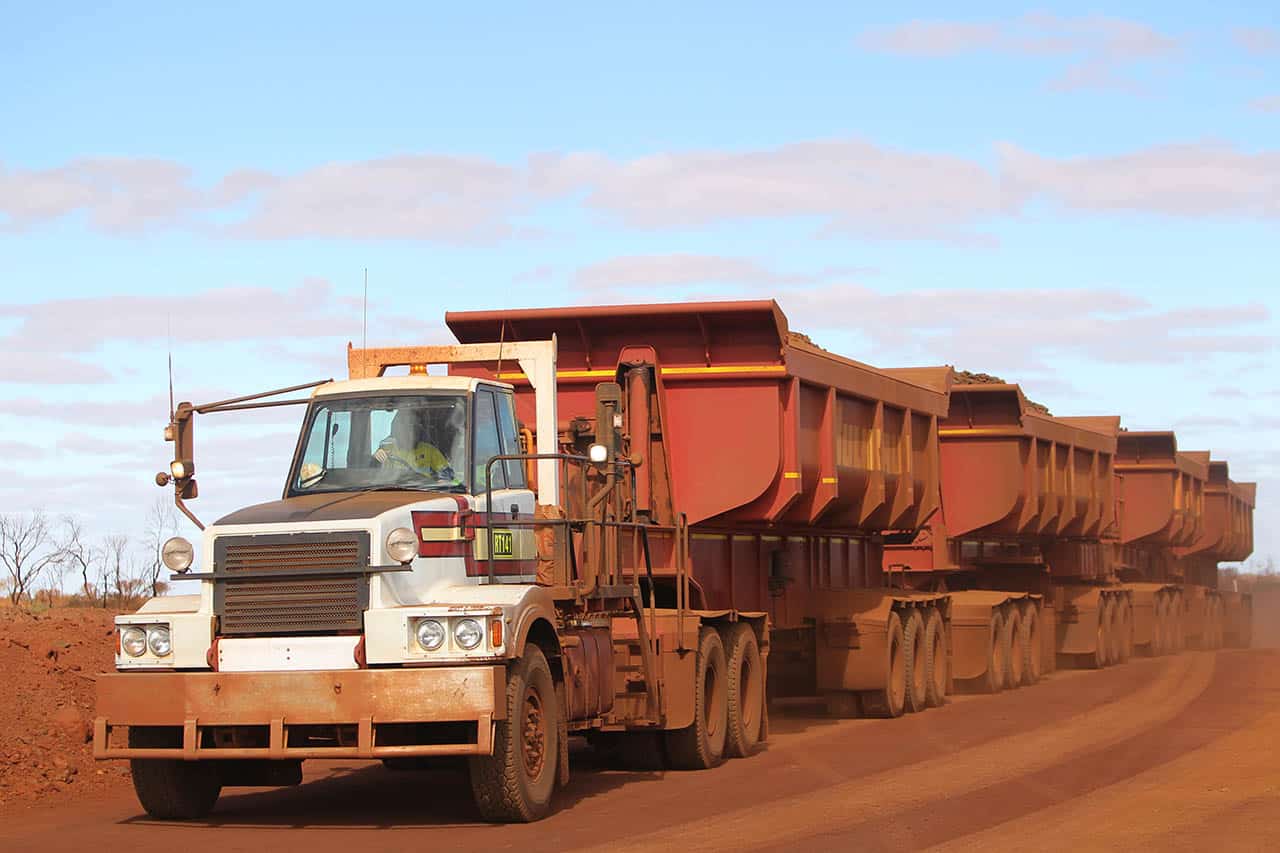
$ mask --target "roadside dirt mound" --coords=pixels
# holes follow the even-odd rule
[[[55,609],[37,616],[8,606],[0,611],[0,813],[39,802],[119,786],[128,780],[127,764],[120,762],[94,762],[90,756],[95,675],[112,670],[115,640],[111,611],[91,609]]]

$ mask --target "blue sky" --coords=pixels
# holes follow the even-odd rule
[[[345,341],[359,338],[361,269],[370,269],[370,343],[441,339],[444,310],[703,297],[776,296],[794,324],[827,346],[878,366],[945,362],[1014,379],[1059,414],[1120,413],[1133,428],[1176,427],[1184,449],[1209,448],[1231,460],[1234,477],[1261,481],[1258,555],[1280,555],[1272,492],[1280,483],[1277,271],[1280,260],[1280,12],[1273,4],[981,5],[927,4],[865,10],[851,4],[647,4],[642,15],[590,5],[427,9],[425,5],[224,4],[196,12],[159,5],[4,4],[0,45],[0,333],[7,355],[0,367],[0,511],[77,512],[94,533],[136,533],[138,512],[159,493],[147,480],[163,463],[165,352],[172,325],[179,394],[197,399],[342,373]],[[292,440],[289,416],[274,412],[242,422],[206,420],[200,427],[203,516],[277,494]]]

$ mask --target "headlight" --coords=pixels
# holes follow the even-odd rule
[[[417,642],[421,648],[427,651],[433,651],[441,647],[446,635],[445,630],[439,622],[433,619],[425,619],[418,622],[415,631],[415,635]]]
[[[483,638],[483,631],[481,625],[474,619],[467,618],[459,621],[454,625],[453,632],[455,641],[464,649],[470,650],[476,648]]]
[[[161,554],[163,563],[171,570],[177,572],[184,572],[189,569],[193,561],[194,553],[192,544],[183,537],[172,537],[163,544]]]
[[[171,462],[170,471],[174,478],[180,480],[184,478],[187,474],[187,470],[183,461],[177,460]]]
[[[130,657],[139,657],[145,653],[147,646],[147,639],[146,632],[141,628],[132,626],[122,629],[121,634],[121,647]]]
[[[162,657],[169,655],[172,649],[170,631],[168,627],[163,625],[150,626],[146,631],[147,645],[155,656]]]
[[[385,544],[386,550],[390,558],[400,563],[408,563],[417,555],[418,547],[418,540],[413,531],[404,527],[394,528],[388,535]]]

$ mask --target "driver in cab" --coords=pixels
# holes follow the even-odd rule
[[[418,473],[425,473],[444,478],[452,477],[452,470],[448,460],[438,448],[424,440],[420,440],[421,432],[418,413],[410,408],[397,411],[391,422],[390,435],[380,443],[374,457],[384,469],[409,468]]]

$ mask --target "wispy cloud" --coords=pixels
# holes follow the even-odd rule
[[[905,56],[939,58],[984,52],[1018,56],[1043,57],[1060,60],[1064,66],[1048,85],[1056,90],[1103,89],[1141,90],[1140,83],[1133,73],[1139,65],[1166,62],[1177,56],[1182,46],[1181,39],[1140,22],[1104,16],[1066,18],[1047,13],[1031,13],[1012,20],[979,22],[936,20],[914,20],[900,25],[870,30],[860,35],[857,42],[867,50]]]
[[[108,296],[55,299],[42,302],[0,304],[0,319],[15,324],[12,331],[0,337],[0,349],[9,356],[0,362],[0,383],[47,384],[91,384],[106,381],[113,376],[100,359],[88,357],[110,342],[159,343],[171,338],[180,345],[257,341],[311,340],[349,336],[358,329],[349,300],[337,295],[329,282],[312,278],[292,288],[278,290],[255,285],[164,295],[113,294]]]
[[[238,239],[394,239],[455,242],[512,239],[532,234],[522,220],[548,206],[577,207],[626,227],[645,230],[702,228],[726,223],[788,219],[811,224],[817,235],[936,241],[985,246],[995,245],[991,226],[1018,214],[1029,199],[1044,199],[1078,211],[1131,210],[1189,216],[1275,217],[1280,206],[1280,150],[1245,151],[1226,143],[1189,142],[1088,157],[1049,157],[1006,142],[995,147],[995,169],[983,159],[887,146],[861,138],[801,141],[767,148],[675,150],[622,159],[591,151],[534,155],[517,168],[479,159],[428,154],[331,164],[284,177],[240,169],[206,190],[191,182],[189,171],[175,163],[113,161],[110,191],[100,191],[98,171],[69,164],[45,172],[0,172],[0,228],[28,228],[83,214],[91,226],[114,234],[167,225]],[[239,305],[251,302],[252,294],[227,296]],[[125,299],[100,315],[131,308]],[[40,190],[51,179],[58,188]]]
[[[755,151],[701,150],[655,154],[621,161],[600,154],[584,153],[535,159],[533,180],[544,192],[581,192],[586,206],[639,228],[691,227],[726,221],[788,217],[813,219],[826,233],[854,233],[889,238],[973,239],[972,226],[1002,212],[996,177],[976,162],[952,155],[898,150],[859,139],[799,142]]]
[[[1274,218],[1280,214],[1280,151],[1245,152],[1225,143],[1194,143],[1151,147],[1119,155],[1051,159],[1010,144],[998,145],[1004,187],[1014,205],[1038,199],[1080,210],[1105,211],[1137,211],[1189,217],[1218,216]]]
[[[1280,95],[1272,95],[1257,98],[1250,102],[1250,108],[1256,111],[1266,113],[1273,113],[1280,112]]]
[[[1248,53],[1257,56],[1266,56],[1280,54],[1280,30],[1269,27],[1236,27],[1231,30],[1232,38],[1236,45]]]

